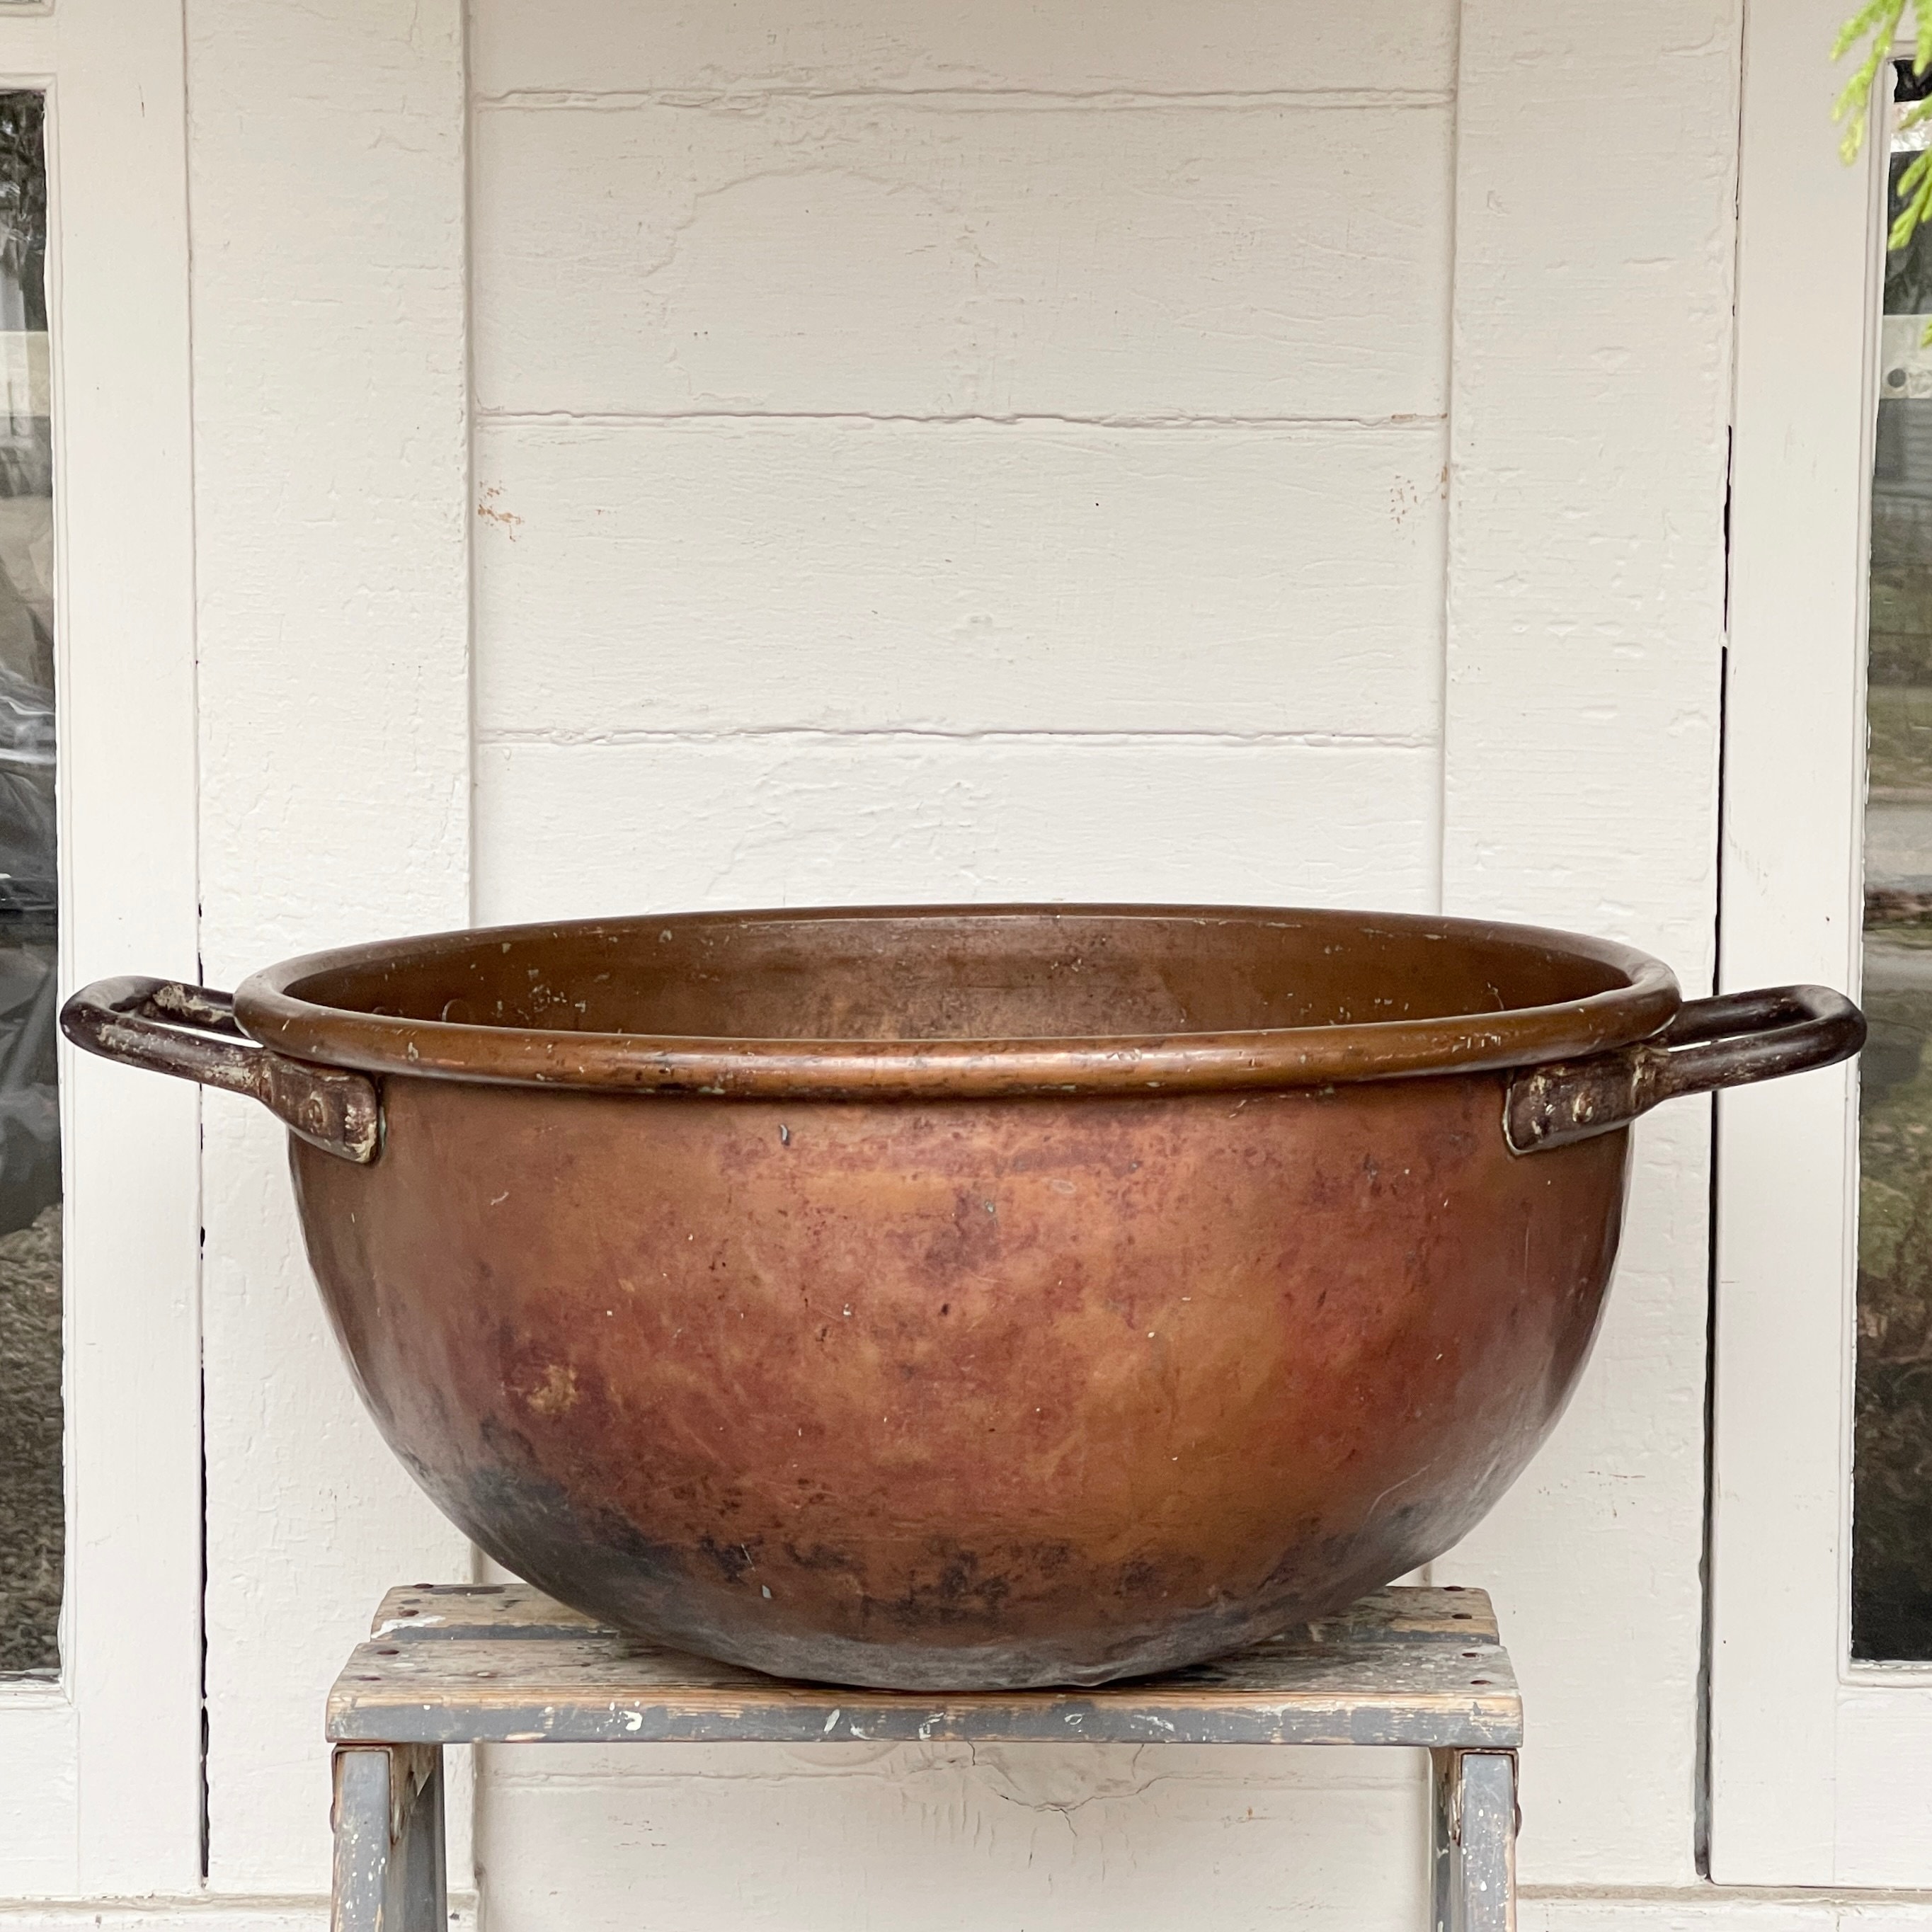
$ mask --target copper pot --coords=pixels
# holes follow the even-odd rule
[[[1624,946],[1547,931],[1432,918],[1226,908],[1017,907],[696,915],[479,931],[364,946],[284,963],[226,995],[148,980],[104,982],[68,1003],[64,1029],[91,1051],[256,1095],[285,1120],[309,1256],[362,1394],[389,1443],[443,1510],[490,1556],[565,1601],[652,1639],[777,1673],[872,1686],[940,1690],[1088,1683],[1195,1662],[1336,1608],[1452,1546],[1509,1486],[1559,1413],[1588,1352],[1620,1232],[1630,1120],[1658,1100],[1841,1060],[1864,1037],[1856,1007],[1814,988],[1683,1002],[1666,967]]]

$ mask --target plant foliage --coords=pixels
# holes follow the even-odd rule
[[[1922,79],[1932,70],[1932,0],[1870,0],[1842,26],[1833,50],[1833,58],[1838,61],[1864,43],[1857,65],[1834,104],[1833,118],[1845,125],[1840,152],[1848,164],[1859,154],[1868,131],[1874,100],[1882,106],[1890,98],[1890,89],[1882,86],[1909,5],[1914,19],[1913,74]],[[1916,154],[1894,185],[1896,211],[1887,242],[1890,250],[1904,249],[1922,224],[1932,218],[1932,146]],[[1932,96],[1902,106],[1897,126],[1900,133],[1932,120]]]

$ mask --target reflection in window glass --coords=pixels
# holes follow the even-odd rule
[[[1872,1032],[1861,1066],[1861,1159],[1852,1580],[1852,1653],[1864,1660],[1932,1660],[1932,1058],[1924,1050],[1932,1030],[1932,234],[1922,232],[1887,260],[1872,500],[1864,996]],[[1923,128],[1894,139],[1893,184],[1927,134]],[[1908,71],[1899,76],[1901,99],[1918,90]]]
[[[46,1674],[57,1670],[64,1520],[62,1453],[61,1172],[56,1083],[56,942],[52,455],[45,265],[46,195],[41,95],[0,92],[0,1674]]]

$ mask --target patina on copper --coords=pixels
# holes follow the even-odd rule
[[[1206,908],[1034,907],[686,916],[446,934],[293,961],[243,986],[232,1037],[220,994],[111,982],[69,1004],[69,1033],[94,1049],[256,1093],[292,1122],[291,1161],[311,1260],[360,1389],[391,1444],[451,1517],[502,1564],[568,1603],[655,1639],[780,1674],[890,1688],[961,1689],[1091,1682],[1194,1662],[1335,1609],[1452,1545],[1508,1487],[1556,1417],[1585,1360],[1616,1248],[1630,1118],[1660,1098],[1846,1058],[1864,1030],[1848,1001],[1802,988],[1684,1006],[1666,968],[1624,947],[1528,928],[1336,913]]]

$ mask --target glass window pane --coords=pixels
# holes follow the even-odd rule
[[[56,1672],[64,1557],[62,1370],[61,1174],[56,1072],[56,939],[52,453],[45,267],[47,200],[40,94],[0,92],[0,1674],[40,1675]]]
[[[1872,1034],[1861,1068],[1861,1158],[1852,1576],[1852,1654],[1864,1660],[1932,1660],[1932,1058],[1924,1051],[1932,1028],[1932,232],[1922,232],[1887,260],[1872,494],[1864,989]],[[1894,136],[1890,165],[1894,209],[1898,180],[1925,140],[1921,128]],[[1901,74],[1901,98],[1916,86]]]

